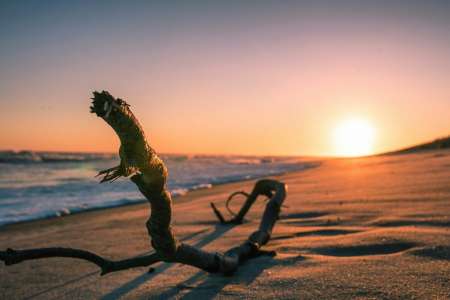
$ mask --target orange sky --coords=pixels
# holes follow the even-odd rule
[[[354,1],[309,3],[299,2],[244,4],[237,2],[207,4],[199,1],[189,6],[160,3],[124,5],[99,3],[70,4],[2,3],[0,11],[0,102],[0,149],[15,149],[74,151],[117,151],[118,141],[113,132],[104,122],[89,113],[90,91],[105,89],[129,102],[142,124],[152,145],[158,152],[181,153],[304,155],[334,155],[333,130],[347,119],[358,118],[370,122],[376,131],[373,152],[392,150],[450,134],[450,8],[445,1],[411,1],[377,4]]]

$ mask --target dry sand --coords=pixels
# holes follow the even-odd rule
[[[324,161],[320,167],[278,177],[289,185],[286,204],[267,249],[277,251],[277,257],[261,257],[247,261],[232,278],[208,274],[192,267],[175,264],[157,264],[155,273],[147,274],[145,267],[101,276],[95,265],[72,259],[50,259],[26,262],[8,267],[0,264],[0,298],[5,299],[120,299],[174,298],[193,299],[225,298],[354,299],[445,299],[450,298],[450,151],[434,151],[426,153],[356,159]],[[0,229],[0,250],[9,247],[24,248],[54,246],[61,246],[85,248],[113,258],[124,258],[148,252],[150,245],[144,224],[149,214],[147,204],[84,213],[61,218],[14,225]],[[224,250],[242,241],[258,224],[265,201],[259,201],[249,214],[247,223],[235,227],[218,225],[209,206],[211,200],[222,205],[229,192],[242,189],[250,190],[253,182],[241,182],[193,192],[175,199],[174,228],[178,237],[185,242],[211,250]]]

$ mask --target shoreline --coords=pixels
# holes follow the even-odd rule
[[[307,164],[304,169],[300,170],[290,171],[252,178],[237,180],[233,180],[219,183],[211,184],[211,187],[197,188],[189,190],[182,194],[171,193],[173,204],[186,202],[187,201],[192,201],[191,198],[195,198],[196,192],[207,191],[214,192],[214,189],[221,187],[232,186],[241,183],[244,185],[265,178],[278,178],[299,173],[303,173],[310,170],[318,169],[327,162],[351,161],[366,160],[381,158],[407,157],[430,154],[434,156],[436,155],[441,156],[441,152],[445,154],[450,152],[448,149],[432,149],[419,152],[373,155],[361,157],[344,157],[328,158],[320,157],[312,158],[303,162]],[[106,212],[123,208],[147,205],[148,200],[143,197],[141,200],[126,202],[114,205],[87,208],[81,210],[71,211],[67,214],[42,217],[38,217],[27,220],[9,223],[0,224],[0,233],[5,230],[8,230],[12,227],[31,224],[35,223],[57,221],[76,216],[98,212]]]
[[[144,198],[131,202],[108,206],[98,207],[94,207],[71,212],[66,214],[43,217],[37,217],[32,219],[9,223],[0,224],[0,233],[5,230],[8,230],[12,227],[27,225],[31,225],[35,223],[45,223],[53,221],[61,220],[75,216],[97,212],[102,212],[106,213],[111,210],[113,210],[130,207],[148,205],[148,200]],[[191,201],[196,197],[192,193],[204,191],[209,191],[214,192],[213,189],[229,185],[235,185],[241,183],[244,185],[265,178],[277,178],[288,175],[293,175],[297,173],[302,173],[308,170],[319,168],[323,162],[321,161],[314,166],[307,167],[301,170],[286,172],[253,178],[226,182],[214,184],[210,187],[200,188],[190,190],[183,194],[172,194],[173,204],[178,203],[183,203],[187,201]]]
[[[2,213],[0,223],[0,230],[6,226],[48,219],[55,219],[69,215],[73,215],[91,211],[106,209],[113,207],[121,207],[143,203],[147,201],[139,192],[137,188],[132,184],[125,189],[123,194],[113,195],[115,194],[107,195],[109,188],[103,184],[100,188],[96,187],[95,181],[91,181],[92,178],[88,178],[89,181],[80,180],[79,182],[65,182],[62,178],[60,183],[55,185],[45,186],[34,185],[22,187],[13,187],[4,186],[6,197],[11,197],[11,203],[15,203],[14,194],[18,197],[17,204],[11,205],[11,207],[5,206],[5,210]],[[307,169],[319,167],[323,160],[318,159],[299,161],[294,164],[283,167],[280,169],[278,165],[272,167],[268,166],[266,170],[255,171],[251,167],[248,171],[241,168],[241,171],[232,175],[208,174],[208,177],[202,178],[202,176],[195,177],[183,185],[183,182],[174,184],[170,191],[173,198],[178,197],[199,189],[208,189],[213,187],[236,182],[242,182],[281,175],[292,172],[302,172]],[[71,189],[78,189],[72,195],[74,200],[63,201],[50,195],[48,200],[42,198],[43,204],[33,202],[35,197],[33,193],[26,190],[45,188],[49,190],[53,190],[55,195],[58,193],[60,198],[64,198],[66,193],[70,192]],[[96,191],[106,194],[101,201],[89,201],[89,197],[96,195]],[[81,186],[82,182],[91,182],[84,187],[89,188],[90,194],[82,193],[83,189]],[[30,198],[20,195],[21,188],[31,194]],[[173,182],[178,182],[176,175]],[[126,183],[129,179],[121,179]],[[37,198],[40,192],[36,192]],[[0,201],[0,209],[3,207]],[[115,191],[120,191],[116,187]],[[34,204],[29,206],[29,202]],[[14,205],[18,205],[16,209]]]

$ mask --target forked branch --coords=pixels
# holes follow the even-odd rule
[[[274,180],[267,180],[261,180],[256,183],[251,193],[249,194],[243,191],[233,192],[228,198],[226,202],[226,207],[230,214],[233,215],[233,218],[229,220],[225,220],[225,219],[220,211],[214,203],[210,203],[214,213],[222,224],[241,224],[243,221],[245,216],[249,210],[256,200],[258,196],[265,196],[271,199],[277,192],[281,193],[281,191],[273,184]],[[246,200],[241,208],[236,215],[229,207],[231,200],[238,195],[244,195],[246,198]],[[287,193],[284,189],[283,194]],[[263,218],[262,222],[265,220]]]
[[[147,142],[142,128],[125,101],[116,99],[107,92],[94,92],[91,111],[104,120],[115,130],[121,142],[119,153],[121,163],[117,166],[100,172],[99,175],[103,176],[101,182],[112,181],[122,176],[130,178],[149,202],[151,207],[151,215],[146,224],[148,232],[151,238],[151,244],[155,250],[155,254],[118,261],[112,261],[87,251],[68,248],[48,248],[24,250],[15,250],[9,249],[0,253],[0,259],[8,265],[18,263],[25,260],[52,257],[70,257],[87,260],[99,266],[104,274],[111,272],[139,266],[147,266],[159,261],[170,262],[176,262],[194,266],[209,272],[220,272],[224,274],[232,274],[242,262],[261,253],[260,248],[270,240],[273,227],[278,218],[279,212],[286,195],[286,185],[278,181],[265,179],[258,181],[238,214],[231,221],[226,221],[218,209],[212,204],[215,213],[222,223],[241,223],[246,214],[259,195],[265,195],[271,199],[266,206],[259,228],[249,236],[247,240],[240,245],[232,248],[224,253],[205,251],[180,242],[175,237],[171,227],[172,205],[171,195],[167,189],[166,183],[168,174],[164,164]]]

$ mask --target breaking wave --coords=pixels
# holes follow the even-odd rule
[[[98,179],[94,176],[101,170],[119,164],[116,154],[39,152],[23,151],[19,152],[3,151],[0,155],[0,167],[2,171],[0,175],[0,225],[51,217],[56,217],[80,212],[95,209],[125,205],[144,201],[143,197],[129,180],[119,180],[112,184],[98,184]],[[173,195],[183,195],[193,190],[209,188],[215,185],[282,174],[288,172],[298,171],[318,166],[319,162],[304,161],[300,158],[292,157],[213,156],[209,155],[161,155],[170,171],[168,186]]]

